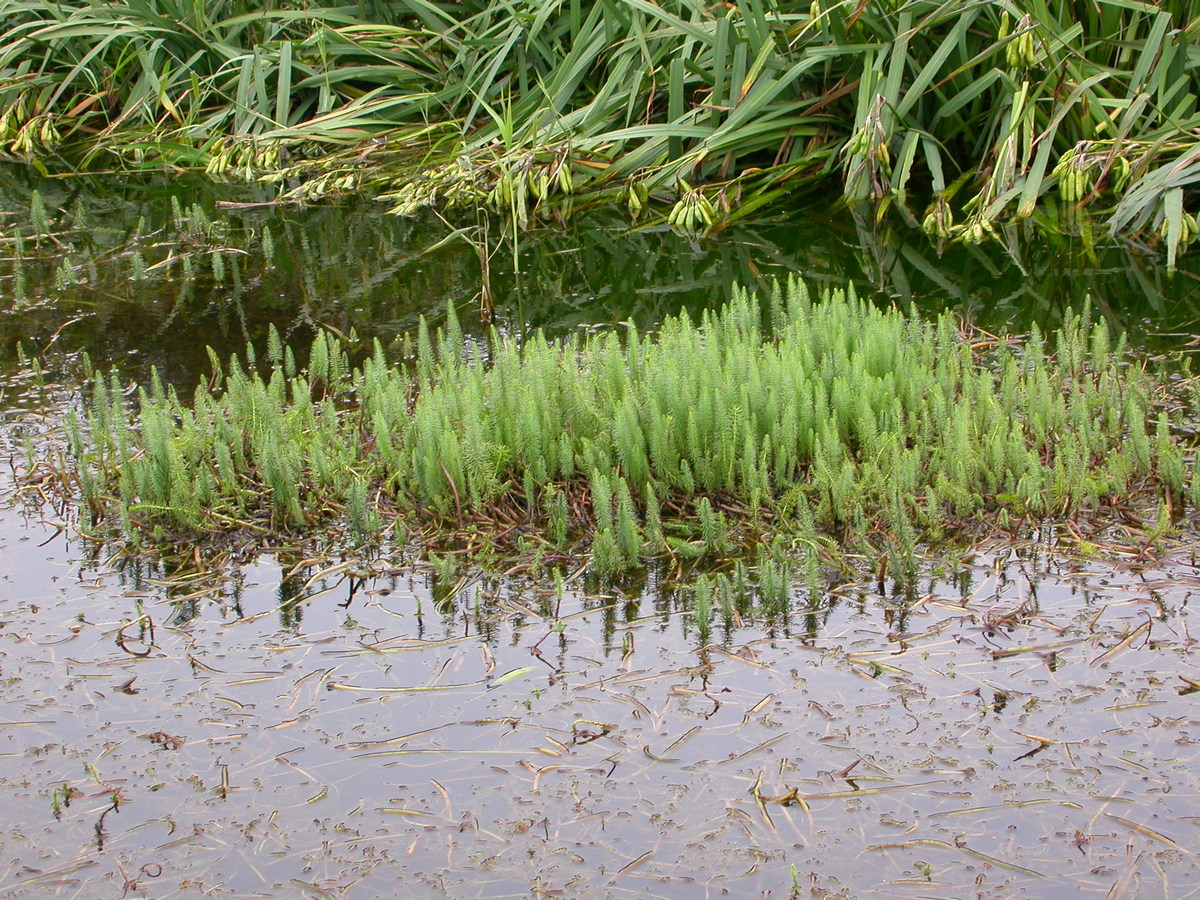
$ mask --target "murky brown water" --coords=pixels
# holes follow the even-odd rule
[[[833,586],[814,609],[798,586],[787,619],[726,621],[717,614],[706,642],[677,591],[653,586],[635,597],[589,589],[582,577],[568,582],[559,607],[551,578],[481,576],[465,559],[457,592],[437,604],[427,566],[343,558],[312,560],[263,552],[207,572],[107,565],[105,552],[54,521],[10,506],[0,519],[0,805],[0,896],[18,898],[503,897],[1188,897],[1200,892],[1200,658],[1194,645],[1200,572],[1186,554],[1150,568],[1118,554],[1082,565],[1054,559],[1051,540],[985,549],[968,561],[931,568],[914,601],[890,596],[871,581]],[[4,425],[9,452],[20,452],[19,424],[38,430],[27,414]]]

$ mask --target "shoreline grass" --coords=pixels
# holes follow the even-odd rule
[[[712,4],[691,0],[552,0],[535,4],[419,0],[340,7],[286,1],[266,7],[237,0],[203,4],[156,0],[125,4],[0,0],[0,156],[36,165],[164,172],[202,169],[221,181],[276,180],[291,198],[316,198],[361,190],[388,199],[399,214],[428,205],[489,206],[516,226],[598,202],[621,202],[636,220],[656,201],[654,216],[686,233],[705,234],[766,208],[787,208],[801,190],[834,187],[850,202],[902,207],[934,236],[976,242],[1025,219],[1044,231],[1090,234],[1093,216],[1117,234],[1144,234],[1164,245],[1169,267],[1197,236],[1194,184],[1200,171],[1200,71],[1192,46],[1200,25],[1194,3],[1099,0],[862,3],[857,0]]]
[[[928,322],[835,290],[814,302],[802,281],[792,280],[761,297],[745,293],[699,323],[669,318],[653,336],[626,330],[552,343],[537,335],[522,345],[493,331],[489,342],[464,341],[453,314],[435,336],[423,321],[409,365],[393,365],[380,349],[354,365],[336,339],[318,334],[305,365],[274,336],[263,359],[212,360],[213,374],[186,400],[155,377],[131,400],[117,376],[95,375],[83,414],[67,418],[71,459],[59,463],[58,483],[78,493],[94,527],[121,530],[134,544],[183,535],[345,528],[362,543],[430,530],[512,542],[522,535],[561,549],[585,547],[598,575],[629,570],[648,558],[726,553],[734,543],[780,540],[815,549],[824,534],[847,546],[883,547],[897,574],[915,571],[917,547],[965,529],[1017,528],[1020,523],[1155,510],[1143,530],[1166,529],[1196,502],[1200,484],[1191,472],[1191,451],[1173,435],[1171,418],[1154,407],[1155,383],[1086,311],[1049,338],[1034,330],[1022,341],[964,334],[950,314]]]

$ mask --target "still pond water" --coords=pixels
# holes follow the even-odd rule
[[[1053,323],[1085,298],[1147,348],[1184,345],[1200,310],[1194,271],[1168,278],[1150,257],[1120,249],[1092,258],[1072,246],[1030,240],[1017,256],[999,248],[935,250],[901,222],[870,229],[847,213],[747,228],[700,246],[602,221],[495,249],[482,276],[479,231],[388,219],[371,208],[217,210],[202,190],[116,193],[40,185],[51,236],[0,245],[1,446],[15,464],[0,471],[0,580],[0,897],[311,898],[1190,897],[1200,894],[1200,655],[1195,647],[1200,579],[1188,533],[1165,562],[1111,533],[1086,557],[1072,534],[1045,530],[1022,541],[933,554],[915,592],[872,578],[833,574],[819,598],[797,584],[786,612],[763,613],[751,597],[701,635],[689,610],[687,574],[652,571],[644,580],[596,585],[576,563],[563,570],[564,587],[527,568],[487,573],[463,553],[450,580],[407,552],[374,558],[247,542],[218,552],[179,547],[167,558],[131,559],[80,534],[71,518],[14,480],[27,448],[51,445],[64,412],[77,402],[73,360],[81,351],[135,379],[156,365],[176,384],[193,385],[207,368],[206,344],[226,354],[265,340],[268,323],[298,342],[320,327],[378,337],[399,352],[418,315],[477,305],[484,282],[507,330],[596,328],[715,305],[733,284],[792,270],[926,308],[951,307],[989,328]],[[6,235],[31,214],[31,186],[12,178],[0,188]],[[42,379],[18,365],[18,342],[46,361]]]

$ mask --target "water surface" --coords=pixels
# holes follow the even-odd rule
[[[86,351],[101,365],[114,364],[141,378],[157,366],[168,380],[190,387],[209,368],[208,345],[224,358],[252,343],[262,352],[270,324],[301,348],[317,328],[382,340],[398,357],[421,314],[437,321],[451,303],[468,326],[489,303],[501,328],[519,335],[541,328],[553,333],[634,322],[646,328],[683,309],[696,316],[727,301],[736,284],[758,286],[799,271],[815,286],[851,284],[879,301],[931,311],[948,308],[988,330],[1051,328],[1086,303],[1142,345],[1169,348],[1189,339],[1200,314],[1200,253],[1185,254],[1177,274],[1168,277],[1156,252],[1126,243],[1092,251],[1075,239],[1011,235],[1011,245],[937,246],[911,224],[895,218],[880,222],[817,202],[784,220],[734,227],[697,243],[613,212],[596,212],[575,227],[502,236],[495,225],[473,217],[405,219],[385,215],[383,206],[351,197],[339,206],[306,208],[272,205],[266,195],[248,194],[233,206],[206,183],[153,185],[55,180],[22,181],[12,171],[0,173],[0,295],[0,361],[13,361],[19,344],[42,356]],[[33,220],[44,220],[47,237],[34,238]],[[35,188],[45,213],[32,215]],[[19,264],[13,235],[24,234]]]
[[[561,595],[550,570],[483,571],[465,548],[447,579],[410,549],[379,558],[246,539],[223,548],[139,556],[93,538],[72,511],[41,500],[38,478],[16,480],[27,449],[49,446],[76,396],[76,358],[82,351],[136,379],[152,364],[183,386],[202,376],[211,344],[223,355],[265,342],[270,324],[298,343],[319,327],[381,339],[399,356],[418,315],[479,308],[485,283],[505,330],[598,328],[716,306],[734,284],[799,269],[816,281],[853,282],[883,301],[957,310],[985,328],[1049,326],[1090,293],[1095,308],[1146,346],[1180,344],[1196,312],[1194,274],[1164,275],[1152,257],[1118,248],[1096,256],[1048,241],[1004,248],[936,248],[898,222],[871,228],[845,212],[735,230],[699,245],[611,220],[580,231],[530,235],[495,250],[485,280],[478,246],[439,223],[391,220],[372,207],[216,209],[214,197],[189,192],[221,226],[197,238],[171,212],[170,192],[103,193],[41,185],[62,226],[60,242],[27,240],[19,298],[14,258],[1,259],[0,447],[13,463],[0,468],[0,680],[0,897],[637,897],[1192,897],[1199,882],[1200,684],[1193,596],[1200,584],[1187,536],[1165,561],[1117,535],[1094,536],[1090,547],[1049,529],[1024,541],[932,555],[917,585],[904,591],[863,571],[831,573],[815,597],[797,584],[784,612],[766,612],[752,595],[702,630],[689,603],[692,574],[652,572],[644,580],[594,584],[576,561],[561,569]],[[10,224],[26,213],[31,185],[4,183]],[[19,342],[45,359],[45,380],[17,363]]]
[[[485,576],[464,559],[457,591],[436,603],[428,565],[260,553],[244,564],[170,574],[149,566],[110,567],[81,540],[9,513],[0,534],[4,695],[0,743],[0,790],[7,811],[0,888],[5,896],[316,897],[646,897],[751,896],[1188,896],[1200,879],[1194,848],[1200,819],[1200,669],[1194,653],[1196,568],[1186,559],[1150,567],[1122,557],[1080,564],[1053,559],[1047,543],[994,547],[923,577],[915,604],[870,580],[834,583],[814,606],[796,590],[787,616],[718,618],[703,636],[679,591],[654,586],[634,596],[570,581],[560,599],[544,578]]]

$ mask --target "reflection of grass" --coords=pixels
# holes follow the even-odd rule
[[[307,335],[313,322],[389,341],[414,325],[418,312],[435,311],[487,286],[503,329],[527,334],[539,325],[554,333],[583,325],[631,320],[647,327],[684,308],[694,315],[732,297],[735,284],[762,286],[782,271],[804,271],[811,283],[856,284],[890,298],[936,308],[954,306],[985,329],[1003,321],[1058,323],[1068,307],[1079,308],[1089,295],[1114,327],[1144,330],[1149,317],[1160,331],[1177,330],[1200,314],[1199,258],[1190,256],[1174,278],[1145,250],[1124,242],[1090,257],[1084,243],[1058,235],[1015,245],[1010,256],[996,244],[935,246],[902,216],[847,216],[822,201],[795,209],[787,223],[737,223],[716,239],[693,244],[661,228],[629,229],[627,217],[612,208],[594,210],[562,232],[544,228],[521,236],[519,259],[509,236],[466,219],[409,221],[385,215],[381,204],[301,209],[276,205],[223,208],[210,185],[192,178],[163,189],[109,180],[70,193],[62,181],[40,181],[35,189],[0,166],[0,303],[28,308],[28,316],[0,319],[0,351],[18,337],[38,344],[50,340],[58,325],[85,311],[88,325],[68,330],[67,339],[77,342],[88,328],[104,328],[106,347],[92,342],[90,351],[120,356],[118,343],[145,353],[121,318],[136,320],[138,334],[149,316],[186,352],[174,353],[164,379],[190,385],[205,364],[203,341],[222,340],[222,355],[251,339],[262,345],[268,316],[285,332],[298,326]],[[32,337],[24,324],[37,320],[45,334]]]
[[[814,303],[801,283],[793,282],[758,301],[746,293],[696,326],[686,318],[668,319],[653,339],[631,330],[554,344],[537,337],[521,347],[494,333],[488,351],[463,340],[453,315],[436,340],[422,327],[412,371],[391,366],[379,351],[355,368],[335,340],[319,335],[302,370],[291,351],[272,340],[265,377],[250,362],[219,363],[190,404],[155,380],[140,391],[134,414],[117,379],[95,378],[86,420],[70,423],[74,457],[69,474],[95,517],[121,523],[131,535],[297,530],[340,520],[364,541],[376,535],[386,517],[402,535],[401,522],[562,542],[587,533],[595,570],[616,573],[649,556],[723,554],[735,529],[773,527],[816,554],[819,531],[885,543],[894,575],[912,574],[917,542],[976,521],[1011,526],[1019,520],[1119,508],[1150,489],[1165,496],[1164,513],[1178,513],[1185,494],[1197,490],[1165,413],[1151,423],[1150,384],[1100,324],[1091,329],[1077,316],[1048,343],[1035,328],[1025,341],[971,340],[948,314],[931,323],[836,292]]]

